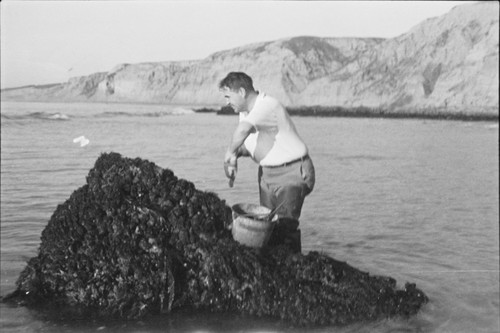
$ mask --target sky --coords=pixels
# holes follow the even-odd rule
[[[339,37],[374,37],[391,38],[399,36],[426,19],[445,14],[455,6],[474,2],[470,1],[254,1],[177,0],[135,1],[92,0],[88,1],[37,1],[5,0],[0,3],[1,46],[1,87],[6,88],[27,85],[65,82],[71,77],[112,70],[117,64],[202,59],[215,52],[254,43],[298,36]]]

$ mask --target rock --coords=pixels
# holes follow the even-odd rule
[[[38,255],[30,260],[16,282],[17,290],[2,300],[39,309],[60,308],[66,313],[92,317],[142,318],[147,315],[166,313],[182,309],[238,313],[279,318],[292,324],[305,326],[349,323],[398,316],[408,316],[416,313],[429,299],[413,284],[407,284],[403,290],[396,289],[396,280],[389,277],[373,276],[320,253],[297,254],[284,245],[258,250],[241,245],[232,239],[228,226],[232,222],[230,208],[213,193],[198,191],[191,182],[177,178],[171,170],[160,168],[147,160],[126,158],[116,153],[106,153],[99,157],[87,177],[87,182],[56,208],[42,234]]]

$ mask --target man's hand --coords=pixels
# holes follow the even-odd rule
[[[225,164],[232,165],[236,164],[237,156],[236,154],[228,150],[227,150],[225,154],[224,161]]]
[[[236,155],[226,153],[226,157],[227,161],[225,159],[224,166],[224,170],[227,178],[229,178],[229,187],[233,187],[234,181],[236,177],[237,169],[237,160]]]

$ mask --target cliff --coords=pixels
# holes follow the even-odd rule
[[[230,71],[244,71],[253,77],[256,88],[275,96],[288,106],[329,106],[377,108],[392,111],[440,110],[438,112],[483,113],[498,114],[499,64],[498,54],[499,2],[480,2],[475,4],[457,6],[445,15],[425,20],[404,34],[392,39],[370,38],[324,38],[304,36],[248,45],[215,53],[204,59],[195,61],[129,64],[121,64],[106,73],[97,73],[84,77],[72,78],[68,82],[49,86],[34,86],[2,90],[2,100],[49,101],[63,101],[169,103],[211,105],[224,103],[217,87],[219,81]]]

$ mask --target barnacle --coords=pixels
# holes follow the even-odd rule
[[[295,325],[315,325],[342,324],[394,316],[408,316],[416,313],[427,301],[426,295],[413,284],[407,284],[403,290],[396,289],[396,281],[389,277],[373,276],[318,252],[311,252],[305,255],[295,253],[286,246],[278,246],[256,250],[235,242],[227,228],[231,221],[231,210],[215,193],[198,191],[191,182],[177,178],[171,170],[161,168],[146,160],[125,158],[116,153],[107,153],[100,156],[86,178],[87,183],[78,189],[62,204],[58,205],[42,233],[38,255],[30,260],[16,282],[17,290],[3,299],[30,306],[56,304],[88,309],[92,315],[131,318],[140,318],[150,314],[162,313],[166,315],[179,308],[206,309],[213,311],[233,311],[260,316],[271,316],[285,320]]]

